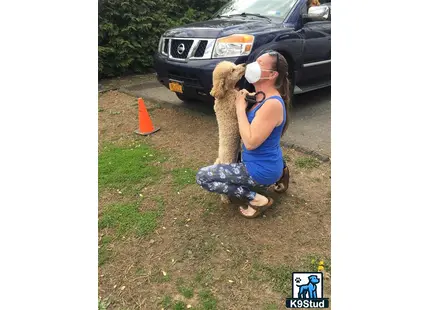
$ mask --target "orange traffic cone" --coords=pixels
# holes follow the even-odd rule
[[[138,101],[139,121],[139,129],[135,130],[136,135],[137,134],[144,135],[148,135],[153,133],[159,130],[161,128],[157,127],[157,128],[154,127],[149,115],[145,106],[143,98],[139,98]]]

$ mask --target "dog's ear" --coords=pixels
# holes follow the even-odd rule
[[[226,90],[225,87],[225,83],[224,79],[215,79],[213,87],[210,93],[210,95],[216,98],[222,98]]]

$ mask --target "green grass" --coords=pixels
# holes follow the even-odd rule
[[[203,216],[206,218],[212,216],[217,209],[217,204],[216,206],[215,202],[209,201],[207,201],[202,204],[205,208],[204,213],[203,211]]]
[[[185,310],[186,308],[186,304],[182,301],[178,301],[174,302],[171,296],[164,296],[164,297],[161,303],[162,307],[167,310],[167,309],[180,310]]]
[[[213,238],[209,237],[202,239],[198,247],[194,252],[195,256],[199,259],[209,259],[213,254],[216,250],[217,245],[217,241]]]
[[[151,277],[151,281],[155,282],[156,283],[163,283],[170,282],[172,278],[170,272],[169,273],[166,269],[166,275],[164,275],[161,271],[159,272],[154,273]],[[161,270],[161,268],[157,266],[157,268],[155,269]]]
[[[296,159],[295,164],[298,168],[309,169],[315,168],[319,167],[321,163],[316,159],[312,157],[300,157]]]
[[[194,209],[198,208],[200,211],[203,207],[203,216],[206,218],[212,216],[219,208],[219,196],[205,196],[205,192],[203,190],[199,192],[199,193],[189,197],[187,204],[190,208]]]
[[[111,303],[107,300],[109,299],[103,299],[103,301],[100,297],[98,300],[98,310],[106,310],[110,304]]]
[[[179,286],[178,290],[181,294],[182,295],[186,298],[189,299],[193,297],[194,295],[194,290],[192,288],[184,286]]]
[[[172,304],[173,302],[172,298],[169,296],[164,296],[164,297],[161,303],[164,309],[165,309],[169,308]]]
[[[199,298],[201,305],[204,310],[215,310],[217,307],[217,301],[213,295],[209,290],[204,290],[199,293]]]
[[[148,112],[153,111],[159,109],[163,108],[161,107],[163,106],[159,103],[152,103],[151,106],[148,106],[147,109]],[[138,104],[135,105],[138,106]]]
[[[111,255],[107,248],[108,244],[112,241],[112,237],[108,236],[103,236],[100,242],[100,246],[98,250],[98,265],[100,266],[104,264],[111,256]]]
[[[272,303],[273,304],[269,304],[265,306],[264,310],[278,310],[278,306],[277,305]]]
[[[137,204],[115,204],[107,207],[99,219],[99,229],[107,228],[111,228],[115,230],[118,236],[128,235],[130,233],[134,233],[138,236],[144,236],[154,231],[157,226],[157,220],[161,213],[160,211],[151,211],[141,212]]]
[[[177,278],[176,282],[176,286],[179,287],[184,285],[185,283],[185,282],[184,278],[180,277],[178,278]]]
[[[194,295],[194,289],[191,287],[187,286],[185,280],[182,278],[178,278],[176,282],[176,285],[178,290],[181,295],[188,299],[192,298]]]
[[[150,147],[146,145],[142,145],[132,148],[122,148],[110,145],[105,147],[98,157],[99,175],[99,187],[104,188],[127,189],[138,184],[142,188],[157,181],[162,174],[161,166],[154,166],[155,162],[162,162],[162,156]]]
[[[193,169],[189,168],[178,168],[180,169],[175,169],[172,171],[174,182],[174,184],[180,188],[182,188],[188,185],[197,183],[196,182],[196,177],[197,171]]]
[[[161,196],[157,196],[153,198],[152,199],[156,202],[159,212],[164,212],[165,208],[165,202],[163,197]]]
[[[194,278],[194,282],[197,284],[204,286],[207,282],[209,284],[211,283],[213,279],[213,275],[211,274],[210,270],[201,270],[197,272]]]
[[[254,264],[254,270],[257,271],[253,273],[253,279],[257,280],[262,280],[271,283],[274,291],[281,293],[285,295],[287,294],[291,294],[291,284],[292,270],[289,266],[283,265],[274,266],[258,264]]]
[[[162,275],[157,278],[156,281],[156,282],[161,283],[169,282],[171,279],[171,278],[170,274],[165,275],[167,276]]]
[[[173,309],[174,310],[186,310],[186,305],[185,303],[181,301],[178,301],[174,304]]]
[[[309,255],[304,261],[302,268],[305,271],[313,272],[317,272],[321,261],[323,262],[324,271],[331,272],[331,262],[330,258],[324,257],[320,255]]]
[[[199,271],[201,272],[198,272],[194,278],[194,281],[199,284],[203,284],[202,283],[204,279],[204,275],[205,275],[203,271]]]

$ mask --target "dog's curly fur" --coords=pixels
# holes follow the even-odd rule
[[[238,153],[240,148],[240,140],[241,140],[236,113],[235,101],[238,93],[235,87],[238,82],[243,76],[245,72],[245,65],[243,64],[237,65],[228,61],[221,61],[215,68],[213,72],[213,87],[210,93],[215,99],[215,103],[214,108],[218,125],[219,135],[219,142],[218,157],[215,162],[215,164],[227,164],[237,162]],[[222,195],[222,202],[226,203],[230,202],[226,195]]]

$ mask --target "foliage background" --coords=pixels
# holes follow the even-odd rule
[[[153,65],[153,56],[157,49],[160,37],[167,29],[201,20],[208,19],[222,6],[229,0],[138,0],[99,0],[98,23],[98,64],[99,78],[119,76],[126,74],[147,72]]]

